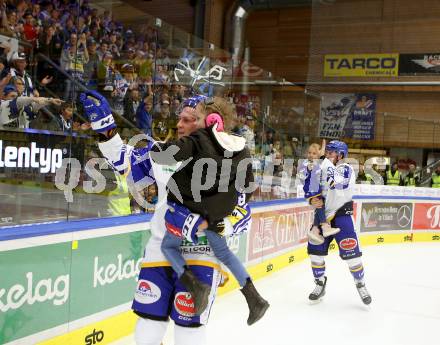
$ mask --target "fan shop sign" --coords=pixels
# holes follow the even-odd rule
[[[306,242],[307,232],[310,228],[313,222],[314,210],[308,206],[302,207],[292,207],[281,210],[258,213],[254,213],[252,217],[252,225],[249,234],[249,241],[248,260],[261,259],[261,257],[274,254],[292,248],[296,245]]]
[[[333,54],[324,56],[324,77],[393,77],[398,76],[399,60],[399,54]]]
[[[413,230],[440,230],[440,204],[424,203],[416,203],[415,206],[413,225]]]

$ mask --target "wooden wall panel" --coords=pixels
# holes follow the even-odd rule
[[[298,7],[279,10],[263,11],[259,11],[251,12],[247,20],[245,33],[246,41],[251,50],[251,61],[266,70],[270,71],[277,76],[282,77],[291,82],[303,82],[307,79],[310,32],[311,7]]]
[[[121,7],[116,8],[113,10],[115,17],[128,15],[134,19],[141,14],[138,12],[129,13],[125,4],[128,4],[142,13],[146,13],[154,17],[157,17],[174,26],[189,33],[193,33],[194,23],[194,7],[192,7],[189,0],[153,0],[149,1],[129,0],[125,0]]]

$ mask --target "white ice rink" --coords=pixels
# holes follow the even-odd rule
[[[370,308],[364,306],[357,293],[351,276],[345,263],[333,252],[326,261],[328,281],[326,295],[320,304],[309,305],[307,297],[314,287],[310,266],[307,260],[282,270],[256,282],[256,286],[264,297],[269,300],[271,306],[264,318],[250,328],[246,325],[247,307],[243,296],[237,291],[222,296],[215,302],[208,327],[209,345],[289,345],[293,344],[358,345],[405,345],[440,344],[440,245],[433,243],[413,243],[367,247],[363,249],[366,285],[372,295],[373,301]],[[171,322],[163,345],[174,345]],[[133,337],[128,337],[114,344],[123,345],[134,345]]]

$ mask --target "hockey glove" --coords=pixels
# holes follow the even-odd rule
[[[107,100],[102,95],[95,91],[87,91],[80,95],[80,100],[84,107],[85,113],[90,120],[92,129],[98,133],[102,133],[110,130],[116,127],[115,121],[113,116],[111,110],[110,106]]]

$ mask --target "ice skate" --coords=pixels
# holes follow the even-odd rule
[[[340,228],[334,228],[330,226],[331,225],[327,223],[323,223],[322,222],[321,227],[323,233],[323,237],[328,237],[332,235],[334,235],[340,232]]]
[[[327,281],[327,277],[324,277],[324,281],[318,280],[320,279],[315,279],[316,286],[312,293],[310,293],[309,298],[309,300],[313,302],[317,302],[320,301],[325,294],[326,283]]]
[[[323,244],[325,240],[323,236],[320,233],[320,231],[318,227],[314,225],[308,233],[308,239],[311,244],[315,245],[319,245]]]
[[[246,299],[249,309],[249,314],[247,322],[249,326],[253,324],[262,318],[269,307],[269,303],[261,297],[261,296],[258,292],[250,279],[248,279],[245,285],[241,290]]]
[[[368,291],[365,286],[365,283],[361,282],[356,283],[356,287],[360,296],[362,300],[365,305],[369,305],[372,301],[372,299]]]
[[[193,273],[193,272],[186,268],[179,280],[184,286],[191,295],[193,300],[194,306],[194,313],[197,315],[201,315],[206,308],[208,304],[209,299],[208,299],[210,292],[211,288],[207,285],[199,281]]]

